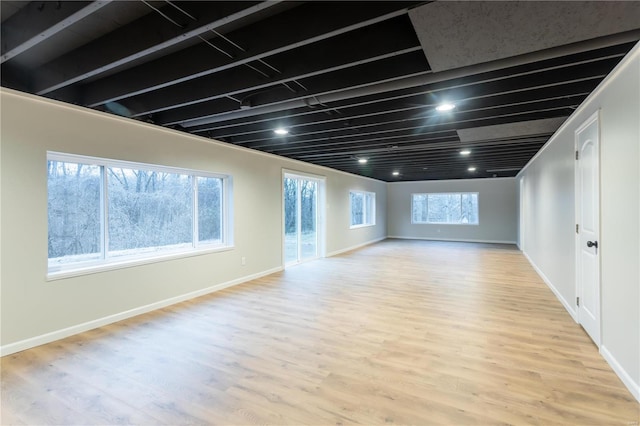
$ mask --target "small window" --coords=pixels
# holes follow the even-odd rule
[[[48,253],[49,273],[88,269],[130,260],[149,259],[170,254],[178,254],[229,246],[231,242],[225,229],[226,191],[230,191],[230,177],[202,172],[151,165],[52,153],[48,153]]]
[[[478,193],[425,193],[423,194],[412,194],[412,223],[421,224],[467,224],[476,225],[479,223],[478,212]]]
[[[375,225],[375,193],[360,191],[350,191],[351,221],[351,228]]]

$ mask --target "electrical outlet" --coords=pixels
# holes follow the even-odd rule
[[[241,257],[241,264],[242,266],[246,265],[246,257],[242,256],[244,257]]]

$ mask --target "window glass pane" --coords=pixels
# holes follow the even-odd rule
[[[48,161],[48,178],[47,182],[48,196],[48,249],[49,267],[70,262],[82,262],[101,258],[101,166],[55,161]]]
[[[365,193],[365,200],[364,204],[365,206],[364,210],[365,214],[364,223],[371,225],[373,225],[375,221],[375,193]]]
[[[284,178],[284,186],[285,232],[285,262],[290,262],[298,260],[298,180],[290,178]]]
[[[371,225],[375,224],[375,193],[371,192],[357,191],[350,191],[350,207],[351,221],[350,223],[352,227]]]
[[[198,241],[202,243],[222,243],[222,238],[222,179],[218,178],[202,177],[197,177],[198,191]]]
[[[142,252],[156,251],[161,248],[170,249],[192,246],[192,222],[193,212],[191,179],[189,175],[122,168],[108,167],[108,202],[109,243],[108,248],[109,256],[131,255]]]
[[[413,194],[412,199],[412,223],[458,224],[478,224],[478,193],[432,193],[430,194]]]
[[[447,212],[448,208],[448,194],[428,194],[427,200],[428,206],[428,211],[427,218],[429,223],[446,223]]]
[[[464,223],[474,224],[478,224],[478,194],[473,193],[469,194],[462,194],[462,213],[461,222]]]
[[[413,194],[412,212],[413,222],[418,223],[423,223],[427,222],[427,198],[426,194]]]
[[[308,180],[299,180],[301,206],[300,204],[301,238],[301,259],[306,259],[316,257],[317,255],[316,210],[316,204],[317,182]]]
[[[364,213],[363,198],[364,194],[359,192],[350,192],[351,206],[351,226],[360,225],[364,223]]]

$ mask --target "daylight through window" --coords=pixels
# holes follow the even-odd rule
[[[126,260],[151,258],[161,255],[222,247],[229,244],[225,229],[225,197],[230,178],[226,176],[150,165],[49,153],[48,158],[48,251],[49,273],[95,266]]]
[[[370,226],[375,224],[375,193],[360,191],[350,191],[351,221],[351,227]]]
[[[455,224],[469,224],[476,225],[479,223],[478,212],[478,193],[425,193],[423,194],[412,194],[412,223]]]

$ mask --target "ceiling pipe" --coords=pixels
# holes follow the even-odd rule
[[[237,110],[209,116],[190,119],[180,123],[187,128],[219,122],[303,107],[316,106],[327,103],[392,91],[406,89],[498,70],[527,64],[531,63],[613,46],[640,40],[640,29],[638,29],[561,46],[493,61],[435,73],[428,73],[395,80],[382,82],[336,92],[324,95],[314,95],[303,99],[289,100],[253,107],[249,109]]]

